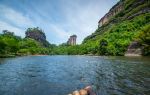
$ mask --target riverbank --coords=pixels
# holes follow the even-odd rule
[[[16,57],[16,55],[0,55],[0,58],[5,58]]]
[[[4,55],[0,54],[0,58],[8,58],[21,56],[45,56],[49,54],[2,54]]]
[[[49,55],[49,54],[4,54],[4,55],[0,54],[0,58],[11,58],[11,57],[19,57],[19,56],[46,56]],[[105,57],[104,55],[91,55],[91,54],[84,54],[84,55],[69,55],[69,56],[91,56],[91,57],[100,57],[100,56],[104,56]],[[124,55],[125,57],[144,57],[144,56],[141,55],[135,55],[135,54],[126,54]],[[110,56],[112,56],[110,55]],[[145,56],[145,57],[147,57]],[[50,54],[51,55],[51,54]],[[68,56],[68,55],[67,55]],[[115,57],[115,56],[114,56]]]

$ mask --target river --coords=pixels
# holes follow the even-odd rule
[[[86,86],[91,85],[93,89],[97,95],[147,95],[150,91],[150,57],[106,57],[86,56],[24,56],[26,57],[6,58],[1,58],[0,61],[0,95],[66,95],[71,92],[75,90],[83,88]]]

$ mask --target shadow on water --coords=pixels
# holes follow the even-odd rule
[[[100,61],[102,62],[98,64],[97,65],[95,72],[95,75],[96,77],[94,81],[95,91],[97,95],[148,95],[150,91],[150,84],[149,86],[150,80],[150,69],[149,58],[144,58],[138,57],[140,58],[134,57],[135,58],[125,57],[109,57],[111,58],[106,58],[108,59],[104,61]]]

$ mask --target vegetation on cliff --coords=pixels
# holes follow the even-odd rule
[[[139,41],[140,45],[141,44],[142,47],[143,45],[143,55],[150,55],[150,25],[146,25],[148,26],[143,27],[143,29],[138,32],[140,33],[138,33],[136,38],[138,38],[135,40]]]
[[[35,28],[28,28],[25,33],[26,35],[25,39],[26,38],[30,38],[33,39],[37,41],[42,45],[40,46],[47,47],[49,46],[49,43],[46,39],[45,33],[40,29],[39,28],[39,27]]]
[[[84,40],[82,45],[86,45],[87,48],[91,48],[92,45],[94,47],[87,52],[89,52],[93,54],[106,55],[124,55],[124,54],[127,49],[127,48],[132,41],[139,39],[140,39],[143,41],[140,41],[143,46],[144,46],[144,50],[143,54],[146,55],[150,55],[149,51],[150,47],[149,43],[148,43],[150,35],[149,33],[150,27],[150,10],[148,6],[150,5],[150,2],[147,0],[122,0],[124,6],[124,10],[123,10],[115,16],[110,19],[109,23],[104,24],[103,26],[98,28],[93,34],[89,36]],[[141,35],[139,36],[136,35]],[[137,14],[138,13],[140,14]],[[142,38],[141,37],[142,35]]]

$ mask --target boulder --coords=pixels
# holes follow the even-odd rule
[[[139,42],[135,41],[133,41],[128,47],[127,52],[126,50],[125,56],[141,56],[142,54],[142,48]]]

